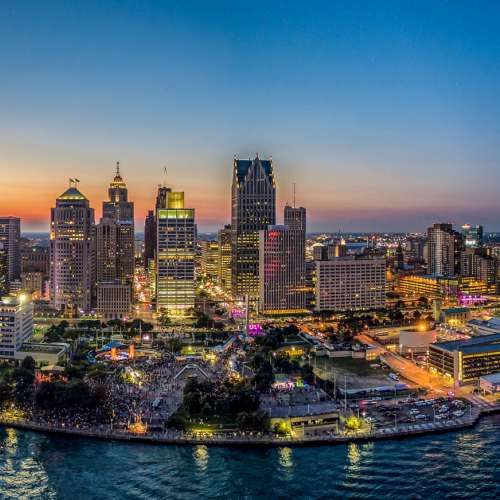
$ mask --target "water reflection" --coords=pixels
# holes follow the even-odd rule
[[[193,456],[196,465],[200,472],[205,472],[208,466],[209,456],[209,451],[207,446],[203,445],[197,445],[193,451]]]
[[[279,465],[282,467],[288,468],[292,468],[293,466],[293,451],[292,449],[288,447],[283,447],[285,448],[279,448],[278,451]]]

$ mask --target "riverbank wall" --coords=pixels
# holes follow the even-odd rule
[[[164,433],[135,434],[127,432],[79,429],[45,425],[18,420],[14,421],[0,420],[0,426],[36,432],[64,435],[84,438],[168,445],[192,445],[252,447],[301,446],[331,445],[391,439],[405,439],[410,437],[433,433],[440,433],[454,431],[474,426],[483,415],[500,412],[500,407],[476,410],[470,417],[447,422],[411,425],[395,428],[385,428],[366,433],[314,436],[307,436],[298,438],[290,437],[266,436],[227,436],[193,435],[170,432]]]

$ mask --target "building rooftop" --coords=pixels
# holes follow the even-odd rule
[[[62,194],[57,198],[60,200],[87,200],[87,198],[75,187],[70,187]]]
[[[34,352],[50,354],[58,354],[63,352],[69,348],[69,344],[61,343],[49,343],[45,344],[24,342],[18,352]]]
[[[238,182],[242,182],[246,176],[252,164],[257,161],[261,164],[265,172],[269,176],[273,176],[272,162],[269,160],[264,160],[257,157],[253,160],[249,159],[236,159],[234,163],[238,180]]]
[[[454,307],[450,308],[447,308],[442,310],[443,313],[448,314],[453,314],[466,313],[470,311],[468,308],[464,307]]]
[[[492,384],[500,384],[500,372],[492,374],[483,376],[482,375],[481,379],[486,381]]]
[[[432,344],[432,347],[436,347],[443,350],[450,351],[460,351],[465,354],[469,354],[494,351],[496,350],[500,351],[500,333],[498,334],[486,335],[472,338],[468,340],[460,340],[450,341]]]

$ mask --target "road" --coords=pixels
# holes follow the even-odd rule
[[[376,349],[377,353],[386,364],[403,378],[421,387],[425,388],[431,393],[441,396],[447,394],[450,390],[454,390],[453,383],[441,376],[432,374],[417,366],[410,360],[390,351],[372,338],[365,334],[360,334],[356,339],[366,346]]]

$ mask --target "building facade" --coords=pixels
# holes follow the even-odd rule
[[[257,299],[259,287],[259,231],[264,230],[270,225],[274,225],[276,217],[276,192],[272,160],[262,160],[257,156],[252,160],[235,159],[233,166],[231,221],[232,237],[232,292],[235,297],[242,297],[246,295]]]
[[[154,211],[150,210],[147,215],[145,219],[144,234],[144,264],[146,269],[148,265],[148,261],[154,259],[156,247],[156,222],[155,218]]]
[[[20,217],[0,217],[0,241],[6,254],[7,264],[6,284],[8,289],[10,282],[20,279],[21,269],[21,251],[20,242],[21,238],[20,229]]]
[[[218,285],[227,293],[231,294],[232,280],[232,233],[230,225],[226,225],[223,229],[219,230],[218,235],[219,253],[219,257],[218,261],[219,265],[218,274]]]
[[[128,189],[120,173],[120,167],[118,161],[115,176],[108,189],[108,201],[103,202],[103,219],[109,219],[115,223],[116,255],[116,279],[124,282],[132,282],[134,275],[135,260],[134,249],[134,204],[128,200]]]
[[[101,282],[97,284],[97,314],[101,317],[107,320],[114,319],[124,319],[130,316],[132,299],[132,289],[130,283],[124,283],[119,280],[107,282]]]
[[[461,234],[453,230],[452,225],[445,223],[437,223],[428,229],[428,238],[427,243],[428,247],[427,266],[427,271],[429,275],[443,276],[446,277],[460,275],[461,254],[464,249],[463,238]]]
[[[477,225],[464,224],[461,228],[461,232],[463,237],[464,243],[466,248],[475,248],[483,246],[483,226]]]
[[[384,258],[367,258],[341,257],[330,260],[316,262],[316,282],[315,286],[316,302],[316,310],[320,311],[325,310],[337,311],[364,310],[383,308],[385,304],[386,272],[386,262]]]
[[[218,241],[200,241],[201,251],[201,271],[203,275],[209,278],[216,280],[218,276],[219,262],[219,245]]]
[[[92,289],[95,281],[92,236],[93,238],[94,211],[90,206],[87,198],[78,190],[76,181],[70,181],[70,187],[62,195],[57,198],[55,208],[51,208],[50,249],[50,266],[51,300],[54,308],[68,315],[77,315],[91,310]]]
[[[164,311],[173,316],[184,316],[195,306],[195,257],[196,239],[195,210],[184,206],[184,193],[167,190],[165,199],[161,202],[161,206],[166,205],[166,208],[157,208],[156,214],[157,230],[156,271],[156,299],[158,312]]]
[[[16,354],[21,348],[23,343],[27,341],[31,336],[33,332],[33,305],[31,301],[23,296],[17,297],[3,297],[0,301],[0,359],[7,359],[12,360],[16,359]]]
[[[306,311],[305,251],[305,221],[305,220],[305,214],[302,228],[293,229],[288,226],[269,226],[267,230],[260,231],[259,263],[259,311],[265,314],[282,314],[302,312]]]

